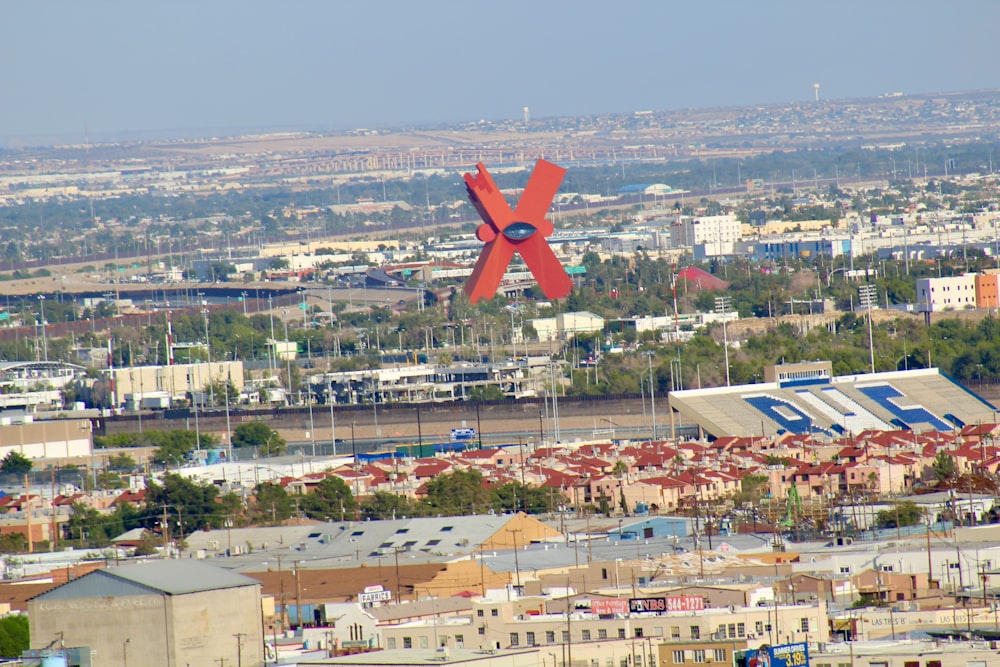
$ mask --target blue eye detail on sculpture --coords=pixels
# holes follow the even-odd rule
[[[516,222],[504,228],[503,233],[508,239],[516,241],[525,240],[534,234],[537,230],[535,226],[526,222]]]

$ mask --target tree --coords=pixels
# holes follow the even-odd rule
[[[11,450],[0,462],[0,473],[24,475],[32,470],[33,465],[30,459],[16,451]]]
[[[155,482],[148,482],[145,509],[145,526],[151,529],[161,523],[164,515],[167,519],[170,534],[181,537],[197,530],[221,527],[219,504],[215,501],[219,494],[218,488],[211,484],[198,484],[175,473],[166,473],[160,485]]]
[[[257,447],[264,456],[274,456],[279,455],[285,451],[287,443],[275,430],[262,421],[241,424],[234,429],[232,439],[233,447]]]
[[[548,512],[552,510],[553,495],[550,489],[522,484],[518,482],[509,482],[492,488],[493,501],[492,505],[497,511],[508,512],[523,511],[530,514],[535,514]]]
[[[373,495],[365,499],[360,506],[360,511],[363,519],[368,520],[394,519],[406,516],[413,516],[419,513],[420,507],[407,497],[386,491],[376,491]]]
[[[348,517],[353,517],[357,508],[357,504],[349,487],[342,478],[331,475],[325,478],[317,485],[315,490],[303,498],[302,507],[309,518],[328,521],[343,521]]]
[[[492,503],[490,491],[485,487],[481,473],[474,470],[465,471],[457,470],[451,473],[434,477],[427,483],[425,503],[431,512],[447,515],[460,515],[487,511]]]
[[[957,467],[954,460],[948,452],[941,450],[935,457],[932,464],[932,468],[938,480],[944,481],[954,476],[957,472]]]
[[[177,465],[183,462],[196,447],[203,449],[211,448],[218,443],[218,439],[213,435],[204,433],[196,434],[196,432],[183,429],[175,429],[167,431],[148,431],[143,434],[145,440],[142,444],[155,447],[153,461],[165,465]]]
[[[22,614],[10,614],[0,619],[0,657],[9,658],[19,658],[23,652],[29,648],[29,621],[27,616]]]
[[[129,453],[120,453],[110,456],[108,462],[108,468],[113,471],[133,471],[137,466],[135,459]]]
[[[254,490],[253,520],[270,525],[280,525],[285,520],[291,517],[294,511],[294,504],[284,488],[279,484],[271,482],[262,482]]]
[[[902,501],[896,503],[892,509],[884,510],[877,512],[876,521],[879,528],[893,528],[905,526],[913,526],[921,523],[924,515],[924,510],[912,501]]]

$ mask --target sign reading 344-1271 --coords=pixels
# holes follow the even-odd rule
[[[629,609],[631,613],[677,611],[698,611],[704,609],[704,598],[700,596],[671,596],[667,597],[637,598],[629,598]]]

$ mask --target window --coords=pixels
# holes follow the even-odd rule
[[[626,632],[624,627],[620,628],[618,628],[618,639],[622,639],[626,638]]]
[[[764,625],[763,621],[756,621],[755,626],[755,632],[757,635],[761,635],[764,631]]]
[[[607,568],[602,568],[601,573],[603,574],[601,575],[603,580],[607,580],[608,578],[608,572]]]
[[[390,542],[384,542],[379,545],[379,548],[386,549],[392,548],[394,543]]]
[[[671,626],[670,633],[671,631],[671,639],[675,640],[680,638],[680,626]]]
[[[570,641],[570,635],[569,631],[565,630],[561,631],[561,642],[564,643],[569,643]]]
[[[441,540],[439,539],[434,539],[426,541],[427,546],[436,546],[440,544]]]
[[[612,657],[607,657],[605,661],[605,663],[606,667],[614,667],[614,662]]]
[[[364,533],[364,531],[355,531],[351,533],[351,536],[362,536]]]
[[[629,662],[628,657],[629,656],[623,656],[622,658],[621,656],[619,663],[620,663],[620,667],[628,667]]]
[[[526,644],[529,646],[535,646],[536,644],[535,633],[529,630],[526,634]]]
[[[904,661],[904,667],[920,667],[920,664],[918,660],[915,660],[911,661]]]
[[[803,632],[809,632],[809,617],[804,617],[800,619],[800,630]]]
[[[746,635],[746,628],[745,623],[737,623],[737,636],[743,639]]]
[[[401,528],[394,532],[397,534],[404,534],[408,533],[408,529],[406,528]]]
[[[636,627],[634,630],[634,636],[637,638],[642,638],[644,635],[644,631],[642,627]]]
[[[588,629],[584,629],[581,636],[583,641],[587,641],[591,640],[591,631]]]
[[[545,636],[545,640],[547,644],[551,644],[555,643],[555,635],[554,631],[546,631]]]
[[[726,663],[726,649],[718,649],[714,649],[714,661],[719,662]]]
[[[939,660],[929,660],[925,662],[925,667],[942,667],[942,662]]]
[[[410,649],[413,647],[412,642],[412,638],[410,637],[403,637],[403,648],[406,649]]]
[[[728,625],[728,637],[731,638],[735,638],[736,636],[736,624],[732,623]]]
[[[480,626],[478,629],[478,634],[480,635],[484,635],[486,634],[486,630],[485,626]]]
[[[510,646],[515,647],[520,645],[519,638],[519,634],[513,631],[510,635]]]
[[[484,617],[484,610],[482,609],[477,609],[477,616],[480,617]]]
[[[842,574],[850,574],[851,570],[852,569],[848,566],[841,566],[838,571]],[[852,476],[853,478],[853,473]]]
[[[440,532],[449,532],[453,530],[453,526],[443,526],[440,530]]]
[[[607,629],[605,628],[599,628],[598,631],[598,639],[606,639],[608,638],[607,633]]]
[[[387,638],[387,649],[396,649],[396,638],[392,637],[388,637],[390,638]]]
[[[684,664],[684,650],[675,650],[672,652],[673,664]]]
[[[408,549],[412,547],[417,544],[417,541],[407,541],[402,544],[404,549]]]
[[[421,636],[419,639],[419,644],[420,648],[424,649],[428,648],[428,638],[425,636]]]
[[[694,640],[700,639],[700,626],[696,625],[692,625],[690,628],[690,638]]]
[[[491,616],[494,617],[498,617],[499,615],[498,609],[497,608],[493,608],[492,610],[491,608]]]
[[[705,651],[702,649],[697,649],[693,651],[693,661],[696,663],[705,663]]]
[[[457,634],[455,635],[455,639],[456,647],[459,648],[464,648],[464,635],[462,634]]]

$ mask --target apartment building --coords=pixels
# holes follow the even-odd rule
[[[977,275],[971,273],[957,276],[917,279],[915,284],[917,308],[923,312],[937,312],[949,310],[958,310],[977,307]]]
[[[723,607],[681,611],[600,614],[579,607],[585,601],[577,599],[578,608],[568,615],[547,610],[548,598],[520,598],[510,601],[486,597],[475,602],[470,617],[447,619],[446,623],[423,620],[381,628],[387,648],[426,648],[430,646],[495,650],[537,647],[557,653],[563,645],[571,644],[574,664],[592,667],[616,667],[627,664],[638,665],[642,653],[649,655],[664,642],[724,640],[755,648],[761,645],[803,641],[824,642],[830,638],[825,601],[821,599],[809,604]]]

